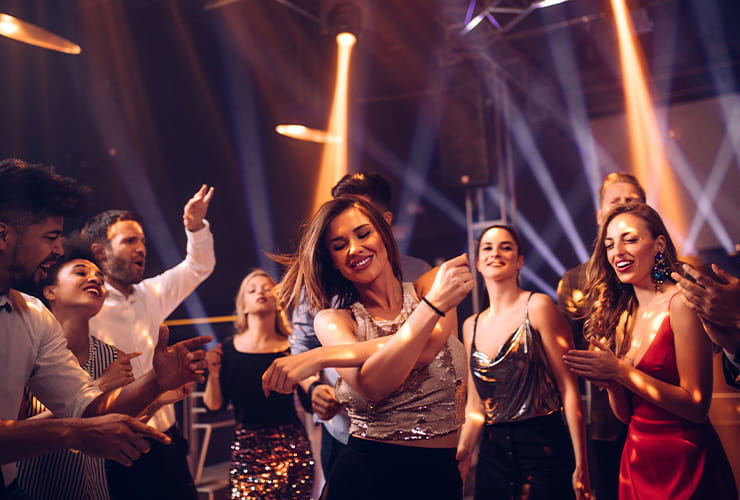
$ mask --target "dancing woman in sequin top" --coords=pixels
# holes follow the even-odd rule
[[[463,335],[470,362],[466,419],[458,448],[461,472],[466,475],[473,450],[481,438],[476,475],[475,500],[532,498],[557,500],[571,498],[586,499],[589,491],[585,432],[576,377],[568,371],[561,357],[574,344],[568,324],[551,299],[545,295],[524,290],[519,287],[518,274],[524,263],[518,232],[509,226],[495,225],[481,233],[478,247],[477,268],[484,280],[490,304],[484,311],[468,318],[463,325]]]
[[[262,269],[249,272],[242,282],[236,300],[237,319],[235,323],[238,333],[207,353],[209,374],[203,401],[210,410],[218,410],[232,402],[237,423],[234,440],[231,446],[230,493],[232,499],[269,500],[307,500],[311,498],[313,483],[313,458],[305,429],[297,417],[292,394],[274,394],[267,398],[261,388],[261,375],[275,359],[289,355],[289,327],[283,311],[277,308],[277,303],[273,290],[275,283]]]
[[[323,347],[276,361],[262,378],[266,390],[290,391],[296,382],[327,367],[337,367],[341,377],[335,389],[337,398],[346,405],[351,422],[349,446],[339,456],[329,474],[322,499],[411,499],[454,500],[462,497],[461,483],[454,456],[464,401],[464,352],[455,334],[456,322],[455,306],[472,290],[472,277],[464,255],[449,260],[414,283],[402,283],[398,252],[390,228],[373,206],[359,198],[341,197],[323,204],[307,227],[283,281],[281,296],[289,303],[295,302],[305,289],[306,304],[316,310],[315,329]]]

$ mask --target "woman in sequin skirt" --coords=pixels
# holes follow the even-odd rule
[[[249,273],[242,282],[236,298],[237,319],[235,323],[238,333],[207,353],[209,375],[203,401],[210,410],[218,410],[232,402],[237,423],[234,440],[231,446],[230,490],[232,499],[269,500],[306,500],[311,498],[314,462],[306,432],[296,413],[292,393],[267,396],[262,392],[261,375],[273,361],[289,354],[289,328],[286,317],[278,307],[273,290],[275,283],[264,271],[256,270]]]
[[[427,500],[462,500],[462,486],[455,458],[455,448],[463,416],[465,367],[464,351],[455,334],[456,322],[455,306],[471,291],[473,283],[465,254],[451,259],[411,284],[402,282],[398,253],[389,224],[373,206],[360,197],[339,197],[324,204],[306,227],[295,256],[286,260],[289,266],[281,287],[281,298],[293,304],[303,293],[307,306],[316,312],[314,327],[323,347],[275,361],[263,378],[265,389],[289,393],[297,382],[327,367],[337,368],[341,377],[334,388],[337,399],[346,406],[350,421],[350,440],[329,472],[322,500],[406,500],[420,498]]]
[[[513,227],[495,225],[483,231],[478,244],[477,269],[483,278],[489,298],[489,307],[466,320],[463,326],[463,335],[470,365],[466,419],[457,451],[462,473],[466,472],[476,445],[480,442],[476,475],[475,500],[524,498],[561,500],[570,498],[587,499],[589,494],[588,469],[584,426],[576,377],[565,366],[562,357],[573,344],[572,334],[566,321],[549,296],[520,289],[517,276],[524,263],[519,236]]]

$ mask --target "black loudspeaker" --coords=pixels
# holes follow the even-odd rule
[[[440,167],[446,181],[456,187],[478,187],[491,185],[492,175],[492,163],[494,158],[496,138],[491,126],[492,118],[486,97],[487,93],[481,75],[472,62],[463,62],[447,68],[445,91],[439,92],[439,102],[441,114],[440,128],[438,140]]]

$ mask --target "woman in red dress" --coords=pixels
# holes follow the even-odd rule
[[[591,343],[590,351],[571,350],[563,358],[571,370],[607,390],[612,408],[619,419],[629,424],[628,435],[621,459],[619,489],[619,499],[737,499],[737,492],[730,467],[720,442],[707,417],[712,393],[712,346],[697,315],[677,296],[678,288],[669,278],[671,272],[677,271],[677,257],[674,245],[659,215],[650,207],[640,202],[616,206],[607,216],[600,230],[588,268],[589,286],[587,290],[591,311],[586,320],[586,334]]]

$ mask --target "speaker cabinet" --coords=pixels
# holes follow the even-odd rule
[[[446,181],[457,187],[478,187],[491,185],[492,177],[492,162],[495,157],[495,146],[496,138],[491,126],[492,120],[490,107],[488,103],[486,88],[477,68],[470,62],[463,62],[447,68],[446,83],[443,90],[438,95],[441,114],[440,128],[438,142],[440,166]]]

